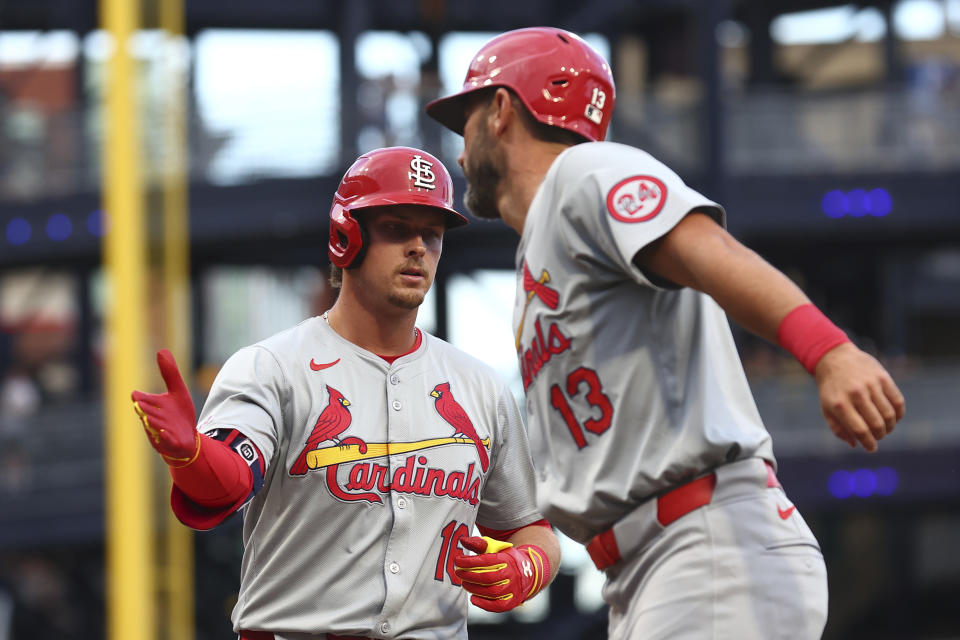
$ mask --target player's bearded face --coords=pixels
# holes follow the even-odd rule
[[[474,128],[475,132],[470,144],[469,153],[465,154],[464,169],[467,187],[464,196],[464,205],[476,217],[487,219],[496,219],[501,217],[496,201],[496,192],[502,178],[504,163],[501,150],[497,148],[492,138],[482,124]]]

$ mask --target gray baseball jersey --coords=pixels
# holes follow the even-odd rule
[[[531,449],[538,472],[538,497],[543,514],[562,531],[582,544],[624,516],[642,500],[727,461],[758,455],[773,462],[772,448],[749,389],[723,310],[708,296],[691,289],[678,289],[654,282],[632,262],[638,251],[670,230],[693,209],[700,208],[724,225],[724,210],[685,185],[674,172],[642,150],[615,143],[603,142],[573,145],[554,161],[531,203],[517,252],[518,277],[514,327],[523,382]]]
[[[263,487],[245,508],[240,593],[232,618],[236,629],[415,638],[466,638],[467,597],[453,571],[453,554],[461,537],[470,535],[474,523],[506,531],[541,519],[536,507],[529,449],[517,405],[505,384],[486,365],[425,333],[421,347],[391,364],[343,339],[319,316],[234,354],[220,371],[199,419],[202,433],[225,427],[237,429],[254,442],[268,463]]]

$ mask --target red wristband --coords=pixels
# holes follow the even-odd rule
[[[538,546],[531,544],[524,544],[516,548],[526,553],[532,561],[534,574],[533,577],[533,582],[529,591],[524,597],[524,601],[530,599],[546,586],[550,582],[551,570],[549,560],[545,552]]]
[[[847,335],[837,327],[813,304],[805,304],[797,307],[788,313],[780,323],[777,333],[778,344],[791,353],[812,376],[819,360],[830,350],[839,345],[849,341]]]

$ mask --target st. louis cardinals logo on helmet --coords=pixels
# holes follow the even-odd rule
[[[407,175],[413,182],[414,188],[432,190],[436,188],[436,176],[432,169],[433,163],[425,159],[419,154],[413,156],[410,163],[411,172]]]

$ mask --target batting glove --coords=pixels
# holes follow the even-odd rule
[[[509,542],[499,541],[485,536],[464,538],[461,542],[468,550],[481,555],[467,555],[460,551],[454,557],[455,573],[462,581],[463,588],[472,594],[470,601],[475,605],[490,612],[503,612],[513,609],[532,597],[543,588],[550,574],[549,560],[543,550],[534,545],[522,545],[516,548]]]
[[[157,363],[168,392],[161,394],[151,394],[140,391],[133,391],[131,396],[134,404],[134,408],[142,423],[152,446],[158,451],[169,466],[177,468],[184,467],[193,462],[199,454],[200,444],[200,436],[195,427],[196,421],[196,413],[192,398],[182,378],[172,355],[167,349],[157,352]]]

